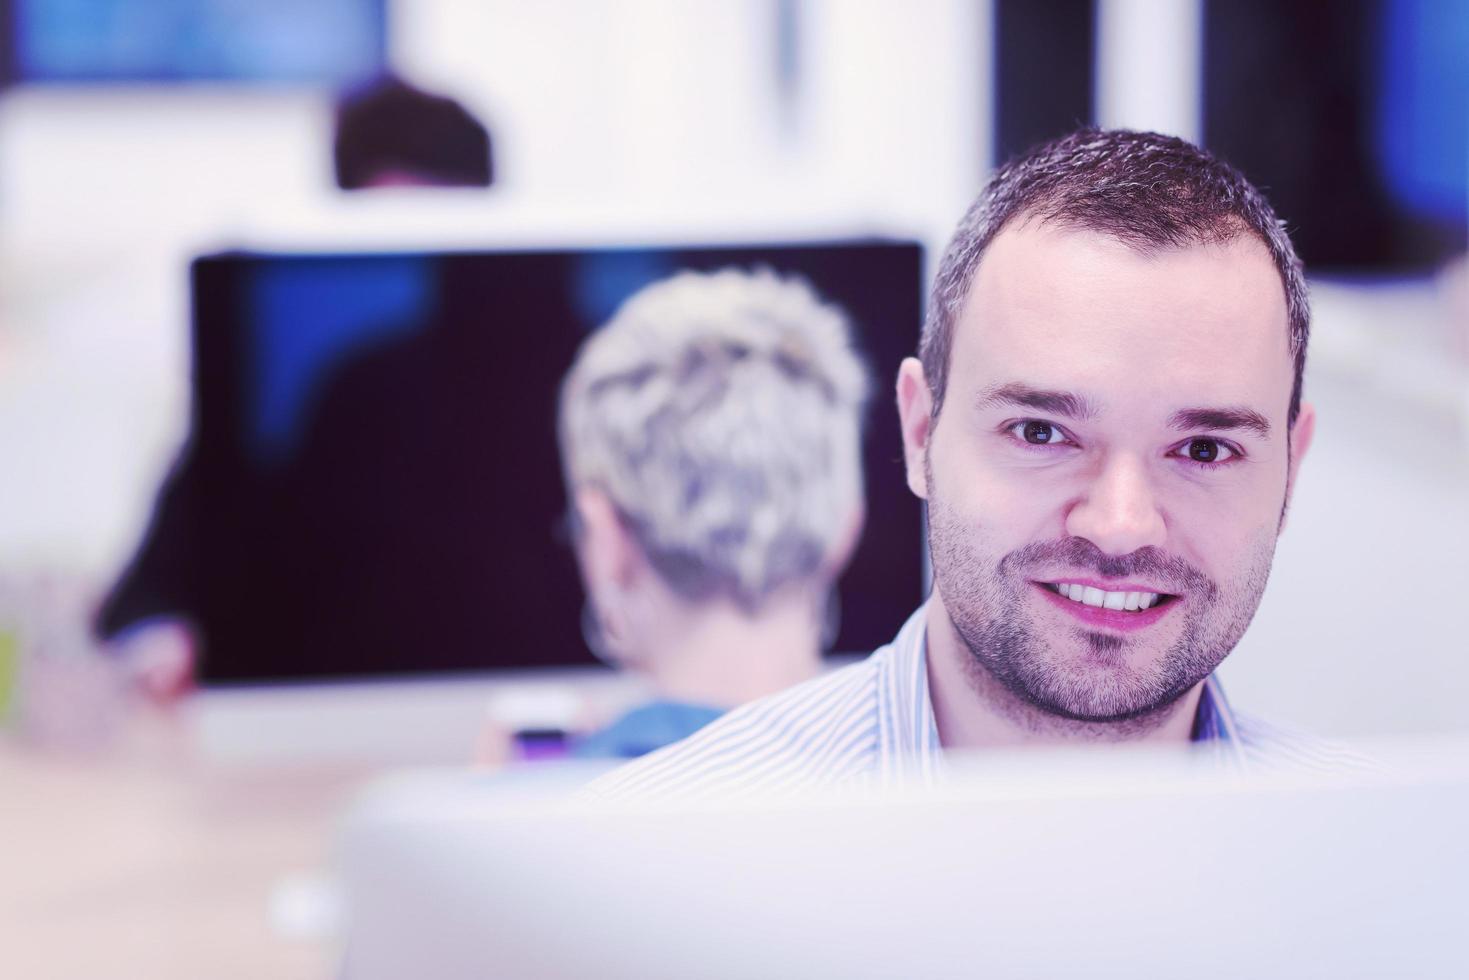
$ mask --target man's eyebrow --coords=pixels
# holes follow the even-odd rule
[[[1243,429],[1252,431],[1262,438],[1268,438],[1271,431],[1271,424],[1262,414],[1251,409],[1240,407],[1220,408],[1190,408],[1175,412],[1169,421],[1170,426],[1176,430],[1226,431]]]
[[[981,392],[978,401],[980,407],[999,405],[1013,405],[1035,409],[1046,413],[1078,420],[1090,419],[1096,415],[1095,406],[1084,396],[1069,392],[1038,389],[1022,383],[1014,382],[989,386]]]

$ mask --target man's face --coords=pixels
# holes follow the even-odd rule
[[[1142,253],[1101,234],[1027,222],[1006,229],[989,245],[956,323],[945,400],[937,420],[924,419],[931,401],[916,360],[906,363],[899,387],[911,487],[928,500],[930,545],[936,591],[969,657],[965,670],[986,672],[1029,703],[1052,715],[1089,721],[1139,717],[1171,704],[1212,671],[1242,636],[1265,587],[1293,471],[1310,437],[1312,415],[1304,408],[1294,434],[1294,460],[1287,445],[1287,416],[1293,376],[1282,283],[1263,244],[1243,234],[1232,242]]]

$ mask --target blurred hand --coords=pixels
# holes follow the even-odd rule
[[[172,705],[194,689],[196,677],[197,644],[194,632],[185,622],[177,620],[156,620],[141,625],[127,632],[114,643],[112,652],[121,665],[133,688],[148,701],[156,705]]]
[[[480,768],[493,769],[503,768],[515,759],[516,753],[513,732],[509,727],[492,719],[487,719],[482,726],[473,749],[473,765]]]

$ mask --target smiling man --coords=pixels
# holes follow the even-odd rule
[[[862,662],[736,711],[692,738],[604,777],[592,792],[607,796],[867,782],[938,771],[944,750],[1103,742],[1191,743],[1233,764],[1337,765],[1350,759],[1341,751],[1232,712],[1212,674],[1247,629],[1263,593],[1298,469],[1311,441],[1315,415],[1300,399],[1310,316],[1300,264],[1272,207],[1236,170],[1184,141],[1155,134],[1086,130],[1039,148],[1001,169],[966,214],[941,260],[917,357],[905,362],[896,381],[909,487],[926,502],[933,593],[890,643]]]

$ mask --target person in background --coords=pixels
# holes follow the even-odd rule
[[[186,444],[158,491],[154,509],[139,548],[96,611],[93,631],[120,657],[141,690],[152,699],[170,703],[193,688],[200,640],[194,618],[202,603],[194,533],[204,496],[191,444]],[[332,140],[336,184],[346,191],[383,187],[488,187],[495,178],[490,136],[485,126],[453,99],[428,93],[388,74],[346,91],[338,99]]]
[[[766,272],[723,271],[711,273],[684,272],[642,289],[584,343],[562,386],[558,423],[573,542],[587,595],[584,623],[589,645],[608,662],[646,674],[657,698],[573,745],[574,756],[632,758],[686,737],[728,709],[817,676],[824,644],[834,636],[834,583],[854,549],[864,517],[860,430],[868,380],[842,311],[821,301],[804,282]]]
[[[333,151],[336,184],[344,190],[402,186],[459,187],[489,187],[494,179],[491,137],[486,127],[454,99],[422,91],[393,76],[384,76],[343,94],[337,102]]]

